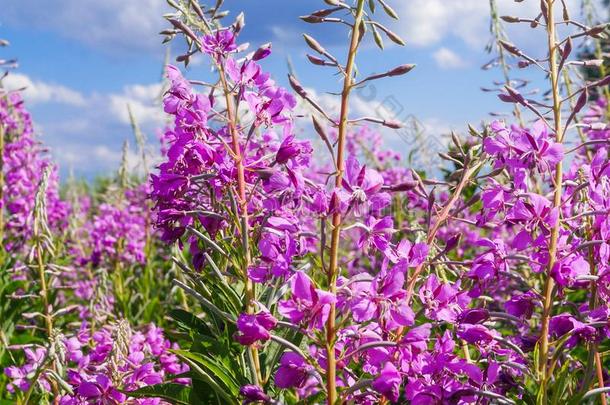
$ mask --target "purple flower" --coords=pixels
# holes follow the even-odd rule
[[[517,200],[510,212],[508,213],[506,218],[509,223],[520,223],[524,225],[523,229],[515,236],[512,243],[515,248],[522,251],[533,243],[532,234],[537,230],[541,231],[543,236],[550,234],[550,229],[556,225],[559,219],[559,212],[557,208],[553,207],[551,202],[544,197],[533,193],[527,193],[529,201],[525,201],[521,199]]]
[[[270,399],[270,397],[264,393],[263,389],[256,385],[245,385],[240,388],[240,395],[245,398],[242,404],[247,404],[259,402],[267,403]]]
[[[278,305],[278,309],[281,314],[297,324],[306,321],[310,322],[308,326],[319,329],[323,329],[329,314],[331,304],[336,300],[335,296],[328,292],[320,289],[315,289],[309,277],[305,273],[298,271],[291,279],[290,283],[292,294],[289,300],[280,301]]]
[[[229,76],[238,86],[255,87],[263,89],[267,87],[271,83],[269,74],[263,72],[258,64],[251,60],[247,60],[242,63],[240,67],[233,58],[228,58],[225,64],[225,68]]]
[[[276,325],[278,321],[268,312],[264,311],[258,314],[241,314],[237,321],[238,332],[235,337],[240,344],[245,345],[250,345],[258,341],[267,341],[270,337],[269,330],[273,329]]]
[[[397,266],[405,270],[410,267],[415,267],[420,265],[425,262],[429,252],[429,246],[425,243],[421,242],[413,244],[407,239],[402,239],[399,243],[394,252],[390,252],[387,255],[389,260],[397,263]]]
[[[372,282],[356,282],[354,289],[354,298],[350,301],[350,305],[354,319],[358,322],[365,322],[374,319],[382,320],[383,327],[389,330],[393,330],[401,326],[409,326],[413,325],[414,319],[414,314],[406,300],[406,292],[403,288],[405,279],[403,271],[397,267],[390,271],[383,270],[376,276]]]
[[[309,165],[309,161],[312,151],[313,150],[309,141],[296,141],[294,135],[290,135],[284,139],[277,152],[276,157],[276,162],[280,164],[284,164],[290,161],[295,165],[303,166],[307,167]]]
[[[378,212],[390,203],[390,195],[384,192],[380,192],[384,182],[382,176],[376,171],[360,165],[354,156],[350,156],[346,162],[346,171],[342,181],[343,188],[339,190],[339,196],[342,202],[353,209],[356,216],[361,216],[371,210]]]
[[[507,128],[503,123],[497,121],[491,124],[491,128],[495,136],[485,138],[483,145],[485,151],[496,158],[496,167],[504,165],[513,173],[517,170],[524,168],[536,168],[541,173],[551,171],[556,164],[563,160],[563,149],[562,145],[551,140],[547,131],[547,128],[543,121],[539,120],[534,125],[532,129],[528,130],[516,127]]]
[[[102,403],[113,403],[114,401],[120,403],[124,402],[127,398],[125,395],[112,386],[111,380],[106,376],[102,374],[98,374],[93,381],[86,381],[80,384],[78,388],[78,394],[90,401],[96,401]]]
[[[487,248],[484,252],[478,255],[473,262],[470,271],[468,272],[468,276],[480,282],[486,282],[497,278],[499,273],[506,273],[508,269],[508,265],[507,258],[508,254],[503,240],[499,239],[490,240],[488,239],[482,239],[477,241],[477,245]]]
[[[504,305],[507,313],[516,317],[527,319],[531,318],[534,308],[534,300],[536,296],[533,292],[529,291],[525,293],[517,293],[512,296]]]
[[[490,343],[493,339],[493,333],[486,327],[482,325],[478,324],[463,324],[459,326],[457,334],[459,338],[460,338],[471,344],[486,344]]]
[[[433,273],[428,278],[425,283],[420,289],[419,294],[420,299],[425,308],[425,314],[430,319],[455,323],[458,316],[467,305],[469,300],[465,293],[459,291],[459,285],[452,285],[448,283],[441,283]]]
[[[570,287],[577,283],[577,277],[591,274],[590,273],[590,266],[588,260],[581,256],[576,254],[572,254],[555,263],[553,268],[551,274],[559,286],[566,287]]]
[[[391,362],[385,363],[385,365],[380,374],[372,383],[372,388],[393,402],[398,401],[400,394],[400,388],[402,381],[401,375],[396,368]]]
[[[390,245],[390,240],[391,236],[396,230],[394,229],[393,218],[389,216],[379,219],[378,219],[371,216],[367,217],[365,223],[366,227],[357,243],[358,248],[363,249],[366,254],[369,250],[372,245],[378,250],[385,253],[388,249]]]
[[[280,365],[275,374],[275,382],[276,386],[283,389],[296,387],[298,388],[302,387],[307,380],[307,378],[312,370],[312,366],[308,365],[301,355],[293,352],[285,352],[280,359]]]
[[[205,35],[202,39],[202,47],[205,53],[213,57],[219,62],[220,58],[237,49],[237,45],[235,43],[235,38],[233,32],[228,29],[220,29],[211,34]]]
[[[564,313],[551,318],[549,325],[549,330],[550,334],[558,338],[570,333],[571,335],[566,344],[567,347],[574,347],[580,338],[586,341],[592,341],[596,336],[596,329],[579,321],[569,314],[568,313]]]

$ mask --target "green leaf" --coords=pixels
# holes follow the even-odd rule
[[[179,327],[185,330],[190,331],[196,332],[200,334],[208,336],[212,336],[212,332],[203,320],[199,319],[198,317],[191,313],[187,311],[180,309],[174,309],[169,312],[169,316],[177,322]]]
[[[171,352],[184,359],[196,363],[203,373],[199,372],[203,378],[202,379],[209,383],[206,378],[212,375],[215,377],[214,381],[217,386],[222,388],[225,395],[229,393],[235,398],[237,398],[239,393],[240,384],[232,374],[230,370],[225,367],[222,363],[213,358],[203,354],[195,353],[183,350],[171,350]]]
[[[138,398],[143,398],[154,397],[161,398],[173,404],[182,405],[186,405],[190,404],[191,387],[179,384],[171,383],[167,383],[163,384],[159,384],[140,388],[134,391],[123,391],[123,393],[131,397]]]
[[[551,404],[557,404],[564,403],[560,401],[563,397],[566,390],[570,382],[571,373],[569,368],[570,364],[569,362],[566,362],[558,374],[554,382],[551,387],[549,387],[552,393],[551,398]]]

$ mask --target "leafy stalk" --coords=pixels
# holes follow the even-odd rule
[[[543,309],[541,322],[540,353],[538,368],[540,379],[539,400],[543,405],[548,402],[547,385],[552,376],[547,374],[547,369],[549,358],[549,325],[553,307],[554,294],[553,293],[555,285],[551,272],[557,260],[557,248],[561,223],[559,219],[551,230],[551,238],[549,248],[549,259],[543,293]],[[557,57],[559,52],[556,38],[554,6],[555,0],[546,0],[547,7],[546,26],[549,56],[548,67],[552,98],[552,106],[554,130],[557,142],[562,144],[565,133],[562,123],[562,119],[559,68]],[[553,190],[553,207],[560,210],[563,189],[563,161],[556,163]]]
[[[242,272],[245,285],[245,302],[246,312],[250,314],[254,312],[255,289],[253,283],[248,276],[248,270],[251,260],[251,254],[249,244],[249,230],[248,203],[246,193],[246,185],[243,160],[239,138],[239,134],[236,127],[236,116],[232,93],[228,85],[223,64],[218,64],[220,79],[223,89],[226,105],[228,123],[232,141],[232,149],[237,168],[238,196],[238,202],[240,207],[241,223],[242,245],[244,252],[244,262]],[[258,384],[262,379],[262,375],[259,356],[257,348],[250,346],[249,349],[254,364],[256,379],[255,383]]]
[[[355,12],[355,19],[351,31],[351,39],[347,57],[341,101],[336,156],[337,173],[335,179],[335,186],[340,188],[345,168],[345,160],[344,153],[346,136],[348,127],[349,101],[354,82],[353,73],[361,33],[360,27],[363,22],[364,8],[364,0],[358,0]],[[336,306],[334,302],[330,306],[329,316],[326,325],[326,335],[327,371],[326,375],[327,391],[327,404],[332,405],[337,401],[335,344],[336,336]],[[332,220],[333,229],[331,237],[330,262],[327,276],[330,292],[335,296],[337,289],[337,280],[339,273],[338,263],[339,245],[342,221],[340,212],[334,212]]]

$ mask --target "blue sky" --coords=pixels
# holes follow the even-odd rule
[[[0,17],[0,37],[11,41],[11,46],[0,50],[0,58],[18,58],[20,66],[7,81],[9,86],[27,86],[26,97],[43,141],[50,146],[64,173],[71,168],[76,174],[88,177],[117,169],[123,139],[133,140],[125,106],[129,102],[155,149],[157,133],[164,123],[161,109],[153,103],[161,91],[159,81],[166,49],[157,33],[167,26],[160,15],[168,11],[164,0],[24,0],[16,1],[4,0]],[[402,17],[398,22],[386,21],[407,43],[406,47],[390,46],[382,53],[372,45],[365,46],[360,54],[358,66],[361,73],[380,72],[404,63],[416,63],[417,68],[404,77],[376,82],[375,96],[371,97],[369,87],[356,96],[354,113],[389,115],[388,108],[400,111],[398,119],[413,115],[424,125],[427,134],[437,136],[450,130],[465,131],[467,123],[476,123],[489,119],[488,112],[508,110],[493,95],[479,90],[500,77],[498,71],[483,71],[479,68],[492,57],[483,50],[489,39],[488,0],[388,0]],[[323,7],[325,3],[315,0],[226,0],[224,8],[231,10],[233,17],[241,10],[246,13],[246,26],[240,40],[250,42],[253,46],[272,41],[274,53],[264,64],[279,82],[286,83],[287,61],[291,60],[302,83],[328,99],[322,92],[338,90],[338,83],[331,71],[318,68],[307,63],[304,56],[307,50],[299,34],[307,31],[342,59],[345,31],[338,28],[321,28],[301,22],[297,17]],[[502,14],[534,16],[538,0],[527,0],[517,5],[512,0],[498,0]],[[536,35],[525,27],[510,34],[514,41],[536,52]],[[210,67],[204,63],[195,63],[186,75],[194,79],[208,75]],[[409,147],[397,134],[384,133],[389,144],[406,152]],[[519,76],[531,77],[536,84],[539,78],[529,72],[519,72]],[[576,0],[567,2],[578,12]]]

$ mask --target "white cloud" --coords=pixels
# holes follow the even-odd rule
[[[7,90],[25,89],[22,94],[34,118],[37,132],[43,136],[43,142],[51,147],[53,154],[60,166],[65,169],[74,168],[78,174],[90,175],[101,172],[112,173],[120,164],[122,144],[125,139],[130,140],[131,148],[128,157],[130,169],[138,164],[141,158],[137,154],[127,108],[129,104],[139,125],[149,140],[148,149],[153,152],[151,156],[157,155],[156,132],[163,128],[166,118],[160,103],[163,90],[161,83],[129,85],[117,92],[83,94],[66,86],[35,80],[23,74],[12,73],[1,82]],[[148,162],[156,161],[151,158]]]
[[[450,49],[445,47],[442,47],[435,51],[432,55],[434,59],[438,66],[442,69],[457,69],[466,67],[468,64],[462,57]]]
[[[489,29],[490,12],[488,0],[397,0],[395,4],[401,19],[395,23],[395,28],[407,42],[417,46],[432,46],[440,43],[449,37],[457,38],[474,48],[480,49],[490,38]],[[514,0],[497,0],[499,15],[513,15],[533,18],[538,14],[540,5],[539,0],[525,0],[517,4]],[[567,0],[566,3],[572,15],[577,16],[580,11],[580,0]],[[520,25],[517,30],[531,35],[526,25]],[[598,4],[600,0],[595,0]],[[522,39],[527,40],[527,36]]]
[[[162,124],[165,118],[159,105],[159,98],[162,94],[162,83],[147,85],[131,85],[124,88],[122,93],[112,94],[108,95],[109,103],[109,107],[114,117],[118,118],[120,122],[126,124],[130,123],[127,105],[129,105],[138,123],[142,125],[149,124]]]
[[[44,29],[56,31],[66,37],[106,51],[122,50],[127,51],[144,49],[148,50],[159,49],[161,40],[158,34],[166,25],[161,15],[169,10],[165,0],[107,0],[99,1],[77,0],[21,0],[3,2],[1,23],[26,27],[34,26],[38,29]]]
[[[487,24],[486,20],[488,13],[488,1],[482,0],[412,0],[401,2],[398,8],[401,19],[398,23],[398,29],[407,42],[421,47],[438,43],[449,35],[455,35],[473,46],[480,46],[482,40],[480,33],[485,29]]]
[[[75,106],[84,106],[86,102],[82,94],[77,91],[64,86],[31,79],[29,76],[18,73],[11,73],[2,82],[6,89],[11,90],[26,89],[22,92],[24,97],[30,104],[45,103],[54,103],[65,104]]]

